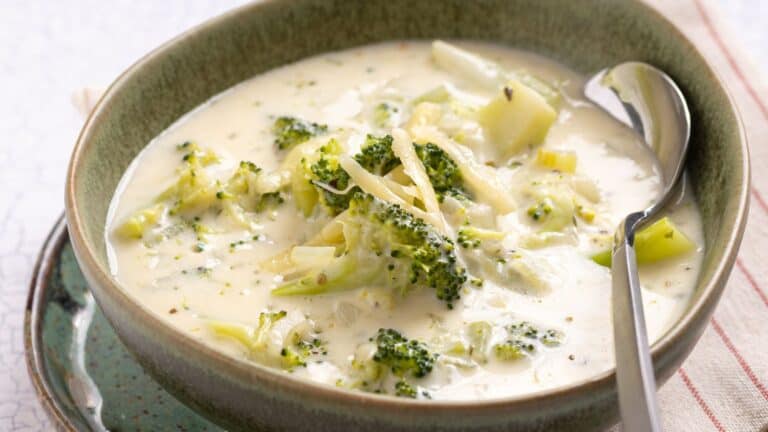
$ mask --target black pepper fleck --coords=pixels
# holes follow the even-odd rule
[[[505,86],[503,90],[505,98],[509,101],[511,101],[513,96],[513,89],[510,88]]]

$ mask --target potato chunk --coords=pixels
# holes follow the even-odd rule
[[[510,157],[528,147],[536,146],[543,141],[550,127],[557,117],[557,113],[539,93],[518,81],[512,80],[502,89],[499,95],[482,108],[479,114],[479,120],[485,131],[488,138],[497,146],[501,157]]]

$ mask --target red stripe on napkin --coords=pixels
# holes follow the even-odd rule
[[[765,399],[768,400],[768,391],[756,375],[752,369],[720,325],[718,321],[713,317],[711,321],[712,326],[715,331],[720,337],[724,344],[733,355],[751,382]]]
[[[760,298],[765,305],[768,306],[768,297],[759,285],[757,281],[742,262],[739,258],[736,261],[736,265],[739,269],[744,275],[748,281],[750,285]]]
[[[715,414],[703,398],[683,368],[679,368],[678,372],[685,385],[700,407],[718,431],[723,432],[727,432]]]

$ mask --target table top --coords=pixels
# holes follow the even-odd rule
[[[82,120],[70,102],[72,92],[86,85],[105,86],[141,55],[182,31],[245,1],[241,0],[202,0],[126,1],[81,0],[66,2],[53,2],[41,0],[4,0],[0,6],[0,94],[4,100],[0,105],[0,251],[0,431],[50,431],[50,423],[37,401],[26,372],[22,334],[24,305],[34,260],[47,233],[63,209],[64,178],[68,159]],[[718,14],[723,24],[762,71],[768,71],[768,2],[757,0],[715,0],[708,6]]]

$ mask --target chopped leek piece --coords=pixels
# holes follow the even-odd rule
[[[373,121],[376,126],[383,128],[391,127],[395,122],[397,115],[401,109],[389,102],[381,102],[375,106],[373,110]]]
[[[487,361],[487,354],[488,347],[492,334],[492,326],[486,321],[477,321],[470,323],[467,327],[467,335],[471,345],[471,354],[474,359],[482,363]]]
[[[336,248],[332,246],[294,246],[290,252],[290,258],[294,266],[295,266],[294,271],[301,269],[306,269],[329,264],[335,257]]]
[[[261,351],[265,350],[268,340],[268,333],[272,328],[275,323],[285,317],[287,313],[284,311],[277,312],[260,312],[258,326],[254,328],[252,327],[230,322],[225,322],[212,320],[208,322],[208,326],[217,336],[230,338],[235,340],[245,346],[249,351]]]
[[[417,105],[423,102],[427,102],[436,104],[440,104],[449,102],[452,98],[452,96],[446,85],[443,84],[419,96],[412,101],[413,105]]]
[[[610,267],[612,264],[612,251],[609,249],[600,252],[592,256],[592,260],[596,263],[603,266]]]
[[[141,239],[146,229],[150,226],[156,223],[164,211],[165,207],[162,205],[155,205],[155,206],[139,211],[123,223],[117,230],[118,234],[126,238],[137,239]]]
[[[319,200],[319,194],[316,187],[311,182],[311,172],[306,161],[303,159],[296,165],[296,169],[291,173],[291,191],[296,205],[305,217],[309,217],[312,213]]]
[[[635,236],[635,251],[638,264],[647,264],[682,255],[694,249],[695,245],[687,236],[676,227],[668,217],[664,217],[646,228],[639,231]],[[597,254],[592,257],[593,261],[604,266],[610,266],[612,262],[612,254],[610,250],[606,250]]]
[[[537,153],[536,163],[542,167],[566,173],[574,173],[577,165],[577,155],[571,152],[558,151],[543,149],[539,149]]]
[[[358,268],[355,258],[344,257],[334,260],[328,266],[317,266],[316,270],[310,271],[307,275],[295,280],[290,281],[272,290],[271,294],[277,296],[312,295],[316,295],[353,289],[375,279],[376,275],[383,272],[383,268]]]

